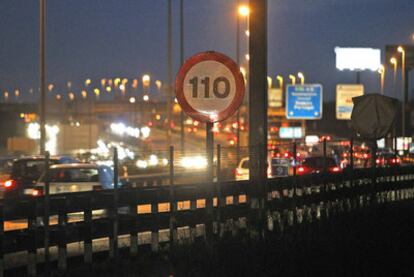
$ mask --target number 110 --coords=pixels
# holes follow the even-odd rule
[[[220,98],[227,98],[230,92],[230,81],[225,77],[218,77],[214,79],[213,84],[213,93],[215,97]],[[200,80],[200,81],[203,86],[204,84],[204,98],[210,98],[210,77],[206,77]],[[199,78],[196,76],[189,80],[189,83],[193,86],[192,89],[192,97],[194,98],[198,98],[198,82]],[[220,83],[223,83],[223,90],[222,88],[219,92],[219,87]]]

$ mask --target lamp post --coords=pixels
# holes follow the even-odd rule
[[[398,52],[401,53],[402,63],[401,61],[402,77],[402,88],[403,92],[402,103],[402,135],[403,139],[405,137],[406,119],[406,98],[405,79],[405,51],[403,47],[399,46],[397,49]]]
[[[397,65],[398,63],[396,58],[394,57],[393,56],[390,60],[390,62],[393,66],[393,92],[396,96],[396,79],[397,69]]]
[[[180,0],[180,64],[181,66],[184,62],[184,0]],[[182,154],[186,153],[185,152],[185,125],[184,127],[185,116],[184,112],[181,108],[180,115],[180,143]]]
[[[302,72],[298,72],[297,75],[301,82],[301,85],[304,85],[305,81],[305,77],[303,73]]]
[[[240,17],[242,17],[246,18],[247,22],[247,27],[248,29],[249,23],[248,25],[250,11],[249,7],[246,5],[240,5],[240,0],[237,0],[237,4],[238,10],[236,18],[236,63],[240,66],[241,66],[240,59]],[[240,160],[240,149],[241,145],[240,140],[241,135],[240,132],[241,113],[240,108],[237,110],[236,117],[237,125],[236,134],[237,164]],[[249,37],[249,32],[250,31],[246,30],[245,34]],[[247,81],[247,73],[244,74],[244,76],[246,76],[245,80]],[[248,56],[246,56],[246,63],[248,63]],[[248,42],[247,44],[247,52],[248,50]],[[248,68],[248,66],[245,67]]]
[[[290,81],[291,79],[291,84],[294,85],[296,84],[296,77],[294,75],[290,74],[289,77]]]
[[[283,77],[281,75],[277,75],[276,78],[279,82],[279,86],[281,90],[282,89],[283,91],[283,86],[284,82]]]
[[[384,85],[385,73],[385,69],[384,65],[381,65],[379,70],[378,71],[379,75],[380,73],[380,91],[383,96],[384,93]]]

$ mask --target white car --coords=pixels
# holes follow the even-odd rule
[[[291,170],[291,165],[290,167],[289,159],[283,158],[268,158],[267,163],[267,178],[288,176]],[[235,180],[249,180],[249,159],[250,158],[246,157],[241,159],[238,166],[235,171]]]
[[[59,164],[50,166],[48,177],[50,194],[65,193],[107,189],[111,189],[114,187],[113,182],[113,170],[109,167],[104,165],[88,164],[77,163],[75,164]],[[43,191],[45,179],[45,174],[43,174],[38,181],[36,185],[33,189],[25,189],[25,194],[34,196],[41,195]]]

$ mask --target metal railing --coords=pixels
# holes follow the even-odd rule
[[[189,185],[125,189],[70,193],[50,195],[48,212],[52,223],[49,228],[49,247],[57,246],[57,252],[51,255],[51,259],[57,259],[58,270],[66,270],[68,254],[72,242],[83,242],[83,251],[76,254],[83,255],[85,264],[92,263],[92,245],[105,237],[109,242],[109,258],[116,259],[118,236],[128,235],[130,254],[137,255],[139,235],[147,234],[152,251],[157,252],[162,241],[176,243],[180,240],[194,241],[199,235],[208,242],[218,240],[227,233],[245,232],[251,236],[255,236],[269,232],[283,232],[295,225],[302,224],[316,220],[326,220],[335,215],[348,211],[404,199],[412,199],[414,195],[414,167],[402,167],[400,168],[383,168],[376,171],[376,175],[372,176],[372,170],[366,169],[354,170],[352,177],[347,174],[323,174],[270,179],[264,184],[255,184],[250,181],[205,183]],[[7,221],[23,220],[27,221],[27,227],[19,230],[0,230],[0,244],[2,268],[16,255],[23,251],[27,251],[27,271],[29,275],[35,275],[39,250],[45,246],[45,226],[41,220],[45,210],[44,197],[28,197],[16,199],[4,199],[0,206],[1,218],[0,227]],[[77,220],[70,219],[76,215]],[[118,196],[115,201],[115,192]]]

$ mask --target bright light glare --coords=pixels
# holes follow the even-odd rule
[[[157,156],[152,154],[152,156],[151,154],[148,162],[148,163],[150,166],[154,166],[158,165],[158,158]]]
[[[148,95],[144,95],[143,98],[143,99],[146,103],[149,99],[149,96]]]
[[[381,62],[381,49],[365,48],[347,48],[335,47],[336,59],[336,68],[340,70],[369,70],[376,71],[380,68]]]
[[[140,131],[141,131],[142,136],[144,139],[149,137],[150,133],[150,131],[151,131],[149,127],[142,127]]]
[[[181,161],[180,163],[182,167],[189,169],[202,169],[206,168],[208,163],[206,158],[201,156],[196,156],[194,157],[184,157]]]
[[[136,165],[139,169],[140,168],[144,169],[148,167],[148,165],[147,161],[143,160],[137,160]]]
[[[248,6],[244,5],[240,6],[239,5],[238,11],[239,15],[244,16],[248,16],[250,12],[250,10]]]

